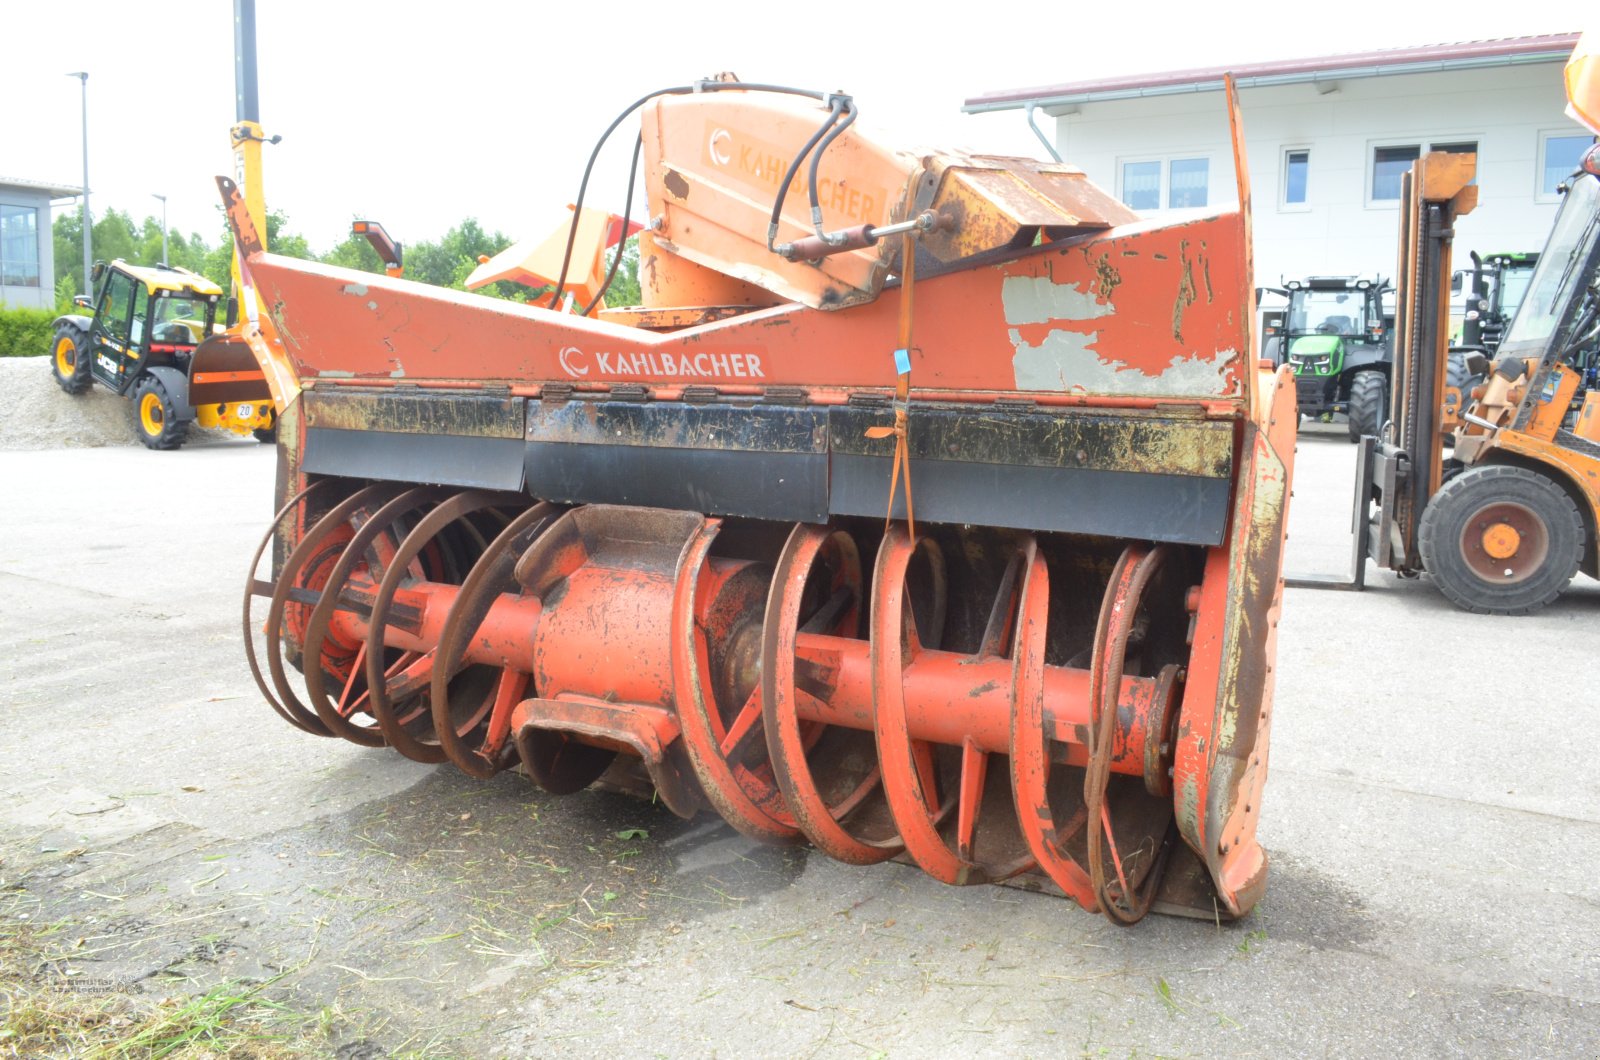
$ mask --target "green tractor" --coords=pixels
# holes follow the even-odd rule
[[[96,382],[122,396],[131,397],[134,433],[146,447],[163,451],[181,447],[193,422],[270,442],[275,438],[275,408],[260,369],[246,346],[224,342],[215,324],[222,290],[208,279],[185,269],[165,266],[140,267],[118,260],[94,265],[91,278],[98,287],[97,297],[77,296],[76,305],[93,310],[93,317],[71,313],[55,319],[50,361],[55,380],[67,394],[82,395]],[[204,404],[190,403],[204,392]]]
[[[1390,322],[1383,309],[1383,294],[1392,290],[1380,277],[1314,276],[1286,282],[1283,287],[1265,289],[1287,298],[1287,307],[1264,313],[1267,337],[1263,355],[1277,363],[1288,363],[1295,374],[1299,414],[1330,420],[1335,413],[1347,415],[1351,442],[1364,435],[1377,435],[1387,416],[1389,382],[1393,357]]]
[[[1474,267],[1459,271],[1453,281],[1453,294],[1464,290],[1466,300],[1460,332],[1460,346],[1480,349],[1491,356],[1497,351],[1501,340],[1527,290],[1539,257],[1538,252],[1496,253],[1481,257],[1475,250],[1469,254]]]

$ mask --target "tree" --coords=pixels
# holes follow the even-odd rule
[[[385,272],[384,265],[366,237],[353,232],[320,259],[327,264],[378,274]],[[405,248],[402,257],[409,258],[410,250]]]
[[[119,258],[132,264],[153,264],[141,254],[140,242],[129,214],[110,207],[93,224],[93,235],[92,248],[96,260],[111,261]],[[159,242],[155,260],[159,262]]]
[[[54,282],[58,285],[70,279],[73,294],[90,292],[82,270],[82,228],[80,211],[74,210],[55,216],[52,226],[52,235],[55,270]]]
[[[308,260],[318,260],[304,237],[287,231],[288,215],[282,211],[269,209],[267,215],[267,247],[270,253]],[[226,241],[231,249],[232,239],[230,232]]]
[[[609,307],[637,306],[642,302],[638,272],[640,255],[638,238],[636,234],[625,241],[622,260],[605,294],[605,302]],[[615,253],[615,248],[609,248],[606,256],[607,266],[609,270],[611,258]]]

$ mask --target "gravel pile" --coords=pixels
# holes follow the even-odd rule
[[[131,421],[132,400],[118,397],[97,384],[78,397],[65,394],[54,381],[48,356],[0,358],[0,450],[25,450],[139,445]],[[208,431],[192,426],[186,446],[237,443],[257,444],[253,439],[237,437],[226,431]]]

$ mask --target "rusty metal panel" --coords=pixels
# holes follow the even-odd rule
[[[1028,246],[1042,228],[1059,235],[1072,231],[1100,230],[1139,220],[1134,212],[1093,185],[1081,171],[1065,166],[1048,166],[1030,159],[992,159],[993,165],[981,165],[986,159],[972,158],[946,167],[931,206],[940,219],[940,226],[922,240],[922,247],[942,261],[953,261],[1001,247]]]
[[[304,471],[409,482],[515,490],[522,489],[525,400],[482,393],[386,390],[307,389],[301,398],[305,423]]]
[[[306,423],[309,428],[377,431],[395,433],[491,438],[522,438],[526,401],[509,396],[464,392],[450,393],[401,389],[368,390],[330,389],[308,390],[303,398]]]
[[[1227,422],[1175,418],[1158,414],[1064,413],[996,408],[967,408],[950,405],[917,408],[907,442],[912,459],[1121,472],[1228,479],[1233,471],[1234,425]],[[894,449],[892,438],[868,438],[866,429],[893,423],[892,410],[886,407],[849,406],[832,409],[832,452],[891,457]]]
[[[554,502],[628,504],[692,510],[711,514],[797,521],[820,521],[828,515],[828,410],[818,407],[748,406],[573,401],[565,404],[534,403],[529,409],[525,476],[529,492]]]

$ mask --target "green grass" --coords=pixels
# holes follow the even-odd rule
[[[91,1060],[151,1060],[223,1055],[250,1060],[269,1060],[327,1054],[328,1045],[318,1018],[303,1016],[264,994],[278,979],[257,983],[225,982],[198,996],[154,1001],[89,977],[68,977],[61,972],[67,956],[54,946],[53,929],[0,918],[0,1058],[84,1058]]]

